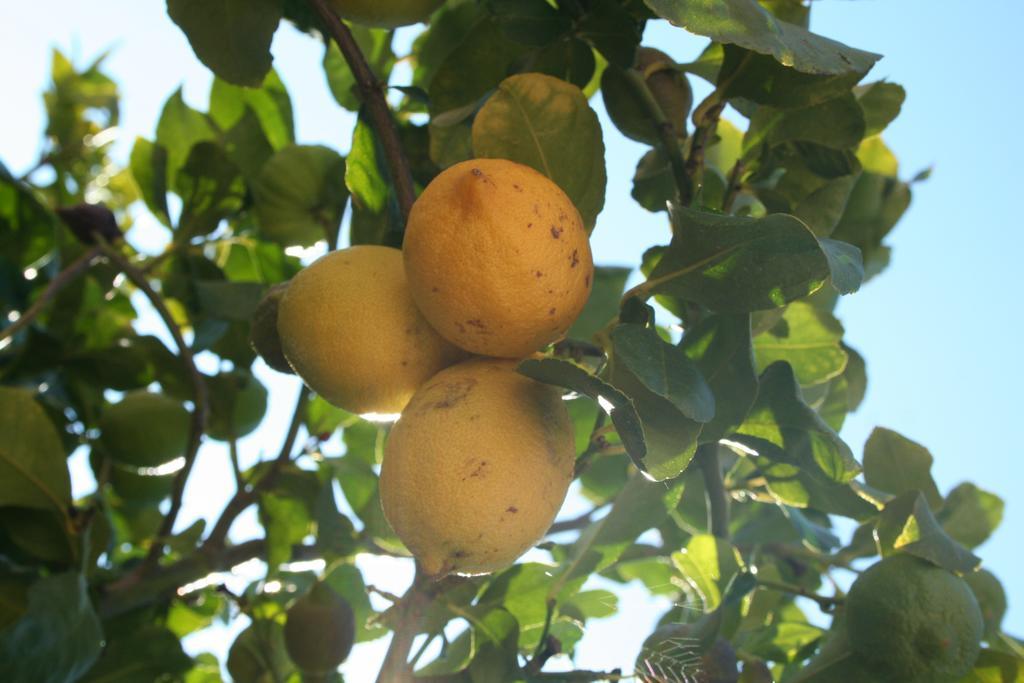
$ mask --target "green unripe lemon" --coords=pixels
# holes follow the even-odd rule
[[[999,632],[1003,618],[1007,609],[1007,596],[999,580],[990,572],[984,569],[980,569],[965,575],[964,579],[974,594],[981,608],[985,625],[985,634],[995,634]]]
[[[394,28],[424,21],[443,4],[445,0],[331,0],[331,5],[341,17],[363,25],[384,28]]]
[[[278,306],[281,299],[287,289],[288,283],[280,283],[269,289],[258,305],[253,315],[250,331],[250,345],[261,357],[268,366],[277,371],[288,374],[294,374],[294,370],[290,366],[284,354],[277,328]]]
[[[267,389],[247,371],[235,370],[219,374],[207,380],[210,399],[210,412],[207,427],[207,434],[214,439],[225,441],[244,436],[253,431],[261,422],[266,411],[268,394]]]
[[[120,402],[111,406],[104,411],[99,421],[100,435],[99,442],[106,454],[120,464],[138,467],[158,467],[184,455],[188,443],[190,415],[181,403],[164,395],[141,391],[126,393]]]
[[[294,667],[288,656],[284,646],[283,629],[278,622],[265,619],[257,619],[237,636],[229,651],[226,665],[232,681],[236,683],[275,683],[286,680],[294,673]]]
[[[704,652],[700,640],[690,624],[667,624],[656,629],[644,642],[635,664],[636,679],[644,683],[661,683],[665,681],[685,681],[695,683],[737,683],[739,676],[737,656],[732,646],[725,640],[718,639]]]
[[[847,619],[850,646],[857,657],[874,676],[878,683],[955,683],[970,671],[979,653],[984,624],[981,611],[971,589],[963,579],[922,559],[906,554],[899,554],[884,559],[872,566],[854,582],[847,599]]]
[[[353,611],[346,601],[325,584],[317,583],[310,592],[296,601],[288,610],[284,631],[286,649],[293,662],[303,671],[314,674],[324,674],[335,670],[347,657],[355,640],[355,624]]]

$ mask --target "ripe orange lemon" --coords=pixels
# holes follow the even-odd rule
[[[393,248],[377,246],[358,246],[326,254],[295,276],[279,304],[277,324],[283,352],[288,361],[308,386],[332,404],[354,413],[399,413],[422,382],[465,355],[435,332],[417,310],[408,290],[400,252]]]
[[[405,267],[414,299],[429,322],[448,340],[475,354],[519,359],[562,337],[578,316],[589,296],[593,278],[593,263],[586,230],[574,204],[554,182],[527,166],[501,159],[479,159],[458,163],[436,176],[412,207],[404,240]]]
[[[331,0],[332,7],[342,17],[363,25],[386,28],[393,28],[423,21],[443,4],[444,0]]]
[[[381,500],[385,516],[408,549],[416,556],[422,570],[430,575],[487,573],[510,565],[545,534],[562,504],[574,472],[574,442],[571,422],[558,390],[517,373],[515,361],[476,358],[451,367],[431,378],[415,395],[387,439],[380,478]]]

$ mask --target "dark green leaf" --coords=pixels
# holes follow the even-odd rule
[[[963,483],[950,491],[942,508],[938,514],[938,519],[948,534],[971,549],[980,545],[994,532],[1003,519],[1004,503],[999,497],[970,483]]]
[[[193,662],[185,653],[177,636],[165,628],[153,625],[146,625],[126,633],[113,636],[107,643],[101,658],[84,679],[83,683],[138,683],[178,677],[192,668]]]
[[[510,73],[512,64],[522,57],[523,46],[505,37],[495,20],[486,14],[473,14],[473,10],[468,8],[461,10],[470,16],[452,17],[451,25],[444,28],[451,30],[454,44],[438,44],[447,37],[439,35],[439,41],[434,46],[438,55],[423,55],[424,59],[437,63],[436,69],[431,69],[423,75],[424,80],[415,79],[418,85],[425,85],[430,97],[432,115],[436,115],[476,103],[496,87]],[[479,3],[464,3],[465,7]],[[485,12],[481,6],[478,12]]]
[[[772,146],[792,141],[805,141],[836,149],[846,149],[855,148],[865,136],[865,125],[864,114],[855,97],[851,93],[846,94],[809,107],[792,110],[782,110],[759,106],[753,117],[744,142],[744,148],[751,148],[756,144],[765,143]]]
[[[528,359],[521,362],[518,367],[519,372],[540,382],[562,387],[588,396],[597,401],[609,415],[628,453],[638,467],[642,469],[646,452],[644,441],[644,433],[632,401],[620,391],[578,366],[568,361],[551,358],[543,359]]]
[[[828,180],[802,198],[793,206],[792,213],[808,225],[817,236],[824,238],[831,234],[841,218],[847,202],[857,178],[854,174]],[[863,267],[860,263],[861,258],[858,252],[854,265],[860,269],[859,278],[863,279]],[[826,254],[832,258],[832,254],[826,249]],[[829,263],[835,269],[837,264],[833,264]],[[855,275],[859,272],[854,270]]]
[[[167,226],[171,225],[167,203],[168,180],[167,175],[169,162],[167,150],[161,145],[138,137],[133,147],[130,159],[130,170],[147,207],[161,223]]]
[[[723,97],[727,99],[739,98],[781,109],[799,109],[821,103],[847,93],[864,75],[865,71],[848,71],[834,75],[805,73],[785,66],[770,57],[761,55],[726,44],[721,70],[718,77]]]
[[[848,358],[847,366],[843,376],[847,384],[847,403],[849,412],[855,411],[860,405],[866,393],[867,385],[866,365],[862,356],[855,350],[845,344],[840,345],[846,353]]]
[[[354,203],[374,213],[383,213],[388,195],[388,184],[378,159],[376,136],[367,120],[361,116],[355,128],[350,152],[345,164],[345,184],[352,196]]]
[[[6,680],[39,683],[63,683],[80,680],[99,656],[103,637],[101,625],[89,599],[85,578],[77,572],[53,575],[36,581],[28,591],[27,610],[23,616],[0,633],[0,667]]]
[[[556,78],[539,74],[522,74],[505,79],[477,115],[472,128],[473,148],[477,156],[509,159],[532,167],[545,175],[561,187],[578,208],[588,231],[593,229],[597,217],[604,205],[606,174],[602,133],[597,117],[580,89]]]
[[[677,197],[678,192],[673,173],[667,159],[660,147],[649,151],[639,160],[633,179],[633,188],[631,195],[640,205],[649,211],[655,212],[668,210],[668,204]]]
[[[266,289],[262,284],[249,282],[234,282],[219,280],[195,280],[194,284],[201,311],[208,316],[224,320],[244,322],[250,320]]]
[[[832,237],[856,246],[862,252],[867,277],[877,273],[888,263],[888,249],[882,245],[882,241],[909,206],[911,195],[909,186],[895,178],[864,171],[860,176],[850,196],[841,219],[833,232]]]
[[[245,197],[245,187],[238,168],[228,157],[223,147],[211,142],[200,142],[192,148],[185,164],[180,170],[176,178],[175,189],[184,202],[178,224],[177,239],[184,241],[196,236],[206,235],[214,231],[221,221],[241,211]]]
[[[179,169],[184,165],[192,149],[197,143],[205,141],[216,141],[217,134],[207,117],[186,105],[180,87],[166,102],[157,125],[156,143],[166,151],[167,169],[164,176],[168,185],[174,188]],[[154,171],[154,182],[159,183],[159,176]],[[159,206],[159,199],[154,200]]]
[[[356,642],[360,643],[370,641],[385,635],[389,631],[378,623],[370,624],[369,620],[375,613],[370,604],[363,578],[358,568],[351,564],[339,563],[333,565],[324,577],[323,582],[328,585],[348,602],[355,614],[356,632]]]
[[[521,0],[487,0],[486,5],[495,18],[503,34],[508,38],[517,42],[532,46],[544,46],[553,42],[568,31],[572,24],[569,17],[545,2],[525,2]]]
[[[938,510],[942,505],[943,499],[931,475],[932,456],[925,447],[893,431],[880,427],[876,427],[865,444],[863,461],[865,481],[871,486],[895,495],[899,495],[912,491],[921,491],[932,510]]]
[[[950,571],[962,573],[971,571],[980,564],[980,560],[947,534],[935,519],[923,494],[918,491],[909,491],[888,502],[879,517],[875,537],[881,554],[884,558],[902,551],[929,561]]]
[[[655,330],[637,324],[620,324],[611,332],[616,363],[620,363],[653,393],[668,400],[685,416],[698,422],[705,423],[711,420],[715,413],[715,397],[695,363],[679,348],[662,340]]]
[[[681,348],[697,365],[715,395],[715,418],[705,425],[701,433],[701,440],[705,442],[716,441],[743,422],[757,394],[758,382],[751,341],[750,319],[748,315],[717,315],[704,318],[695,326],[686,330],[681,343]]]
[[[753,346],[759,368],[765,368],[777,361],[785,361],[789,363],[799,383],[805,386],[823,383],[840,375],[846,367],[847,357],[839,345],[843,335],[843,327],[834,316],[807,303],[797,301],[787,307],[783,316],[774,326],[754,339]]]
[[[904,88],[896,84],[880,81],[857,87],[854,92],[863,111],[866,124],[865,136],[875,135],[882,132],[898,115],[906,96]]]
[[[71,485],[64,449],[51,421],[29,390],[0,386],[0,433],[6,435],[0,446],[0,505],[28,507],[34,509],[55,511],[63,517],[71,504]]]
[[[613,0],[590,0],[587,4],[587,11],[577,25],[577,35],[594,46],[609,62],[622,68],[633,67],[636,49],[640,41],[643,27],[622,4]]]
[[[627,280],[633,269],[623,267],[599,266],[594,269],[592,289],[586,305],[567,334],[571,338],[588,340],[595,334],[605,328],[610,321],[617,315],[620,301]]]
[[[694,3],[675,0],[645,0],[646,4],[660,16],[693,33],[707,36],[718,42],[736,45],[776,59],[780,64],[808,74],[827,74],[866,73],[881,56],[852,48],[827,38],[811,33],[802,27],[779,20],[754,0],[713,0],[706,2]]]
[[[293,145],[280,150],[266,163],[253,190],[256,202],[255,208],[261,232],[267,238],[285,246],[297,244],[307,246],[327,238],[330,233],[337,230],[348,199],[348,192],[345,186],[345,159],[327,147]]]
[[[675,234],[671,244],[654,267],[642,289],[644,294],[667,294],[700,303],[720,312],[745,312],[778,307],[816,291],[830,275],[829,263],[820,243],[803,223],[788,214],[773,214],[761,219],[711,214],[674,206],[673,215]]]
[[[270,47],[273,35],[282,17],[282,5],[280,0],[168,0],[168,12],[172,20],[184,31],[198,58],[220,77],[229,82],[244,86],[259,87],[271,66]]]

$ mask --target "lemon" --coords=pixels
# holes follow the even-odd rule
[[[308,386],[332,404],[354,413],[399,413],[419,386],[436,372],[459,359],[463,354],[437,334],[418,312],[408,289],[400,252],[393,248],[369,245],[352,247],[323,256],[294,277],[278,306],[278,330],[284,355]]]
[[[301,597],[288,609],[284,632],[285,645],[292,661],[304,672],[323,675],[335,670],[347,658],[355,640],[355,622],[353,610],[344,599],[323,583],[317,583],[307,594]]]
[[[140,468],[157,467],[184,455],[187,446],[190,423],[189,413],[180,402],[164,395],[140,391],[126,393],[121,401],[105,409],[99,420],[100,435],[98,444],[106,454],[119,463]]]
[[[850,644],[855,655],[874,676],[877,683],[955,683],[970,671],[979,653],[984,620],[975,598],[965,581],[948,571],[909,554],[899,554],[881,560],[862,574],[852,586],[847,599],[847,621]]]
[[[473,353],[498,357],[521,358],[562,337],[578,316],[588,298],[593,278],[593,263],[586,230],[575,206],[555,183],[529,167],[502,159],[477,159],[456,164],[438,175],[418,198],[410,214],[403,248],[411,292],[427,320],[448,340]]]
[[[331,0],[332,7],[342,17],[363,25],[386,28],[392,28],[421,22],[442,5],[445,0]]]
[[[487,573],[510,565],[545,534],[561,506],[573,476],[574,450],[572,426],[559,391],[517,373],[513,361],[479,358],[455,365],[437,374],[418,391],[391,432],[385,450],[380,479],[380,492],[385,517],[428,575]]]
[[[253,315],[250,330],[250,345],[260,356],[268,366],[277,371],[288,374],[294,374],[283,353],[277,327],[278,305],[287,288],[287,283],[280,283],[270,288],[261,300]]]
[[[210,412],[207,427],[207,433],[210,438],[223,441],[240,438],[252,432],[261,422],[267,409],[268,391],[250,372],[236,369],[213,376],[207,380],[210,402]]]

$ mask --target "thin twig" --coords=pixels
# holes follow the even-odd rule
[[[758,579],[758,586],[762,588],[788,593],[809,599],[817,603],[820,608],[825,612],[831,612],[834,608],[843,604],[845,599],[818,595],[802,587],[785,583]]]
[[[587,446],[574,463],[574,478],[581,476],[589,467],[593,457],[607,444],[603,437],[603,429],[607,414],[604,410],[598,409]]]
[[[716,130],[719,118],[725,106],[725,102],[711,99],[717,97],[719,91],[715,90],[709,97],[698,109],[699,115],[695,114],[695,129],[685,167],[687,175],[695,187],[703,186],[703,177],[706,149],[710,138]],[[690,204],[698,197],[699,192],[694,192],[690,198]]]
[[[594,515],[595,515],[608,504],[602,504],[574,518],[554,522],[545,534],[550,535],[569,531],[580,530],[592,523]]]
[[[196,366],[192,352],[181,331],[160,295],[152,287],[144,274],[107,243],[101,242],[100,247],[104,253],[118,268],[147,298],[167,328],[179,350],[179,356],[189,375],[192,386],[193,409],[191,415],[189,438],[185,456],[185,465],[175,478],[172,490],[170,507],[144,560],[134,573],[141,577],[157,564],[167,539],[172,533],[178,515],[182,506],[184,489],[200,446],[207,421],[208,409],[207,391],[203,376]]]
[[[400,601],[392,609],[396,610],[397,623],[376,683],[405,683],[414,679],[412,666],[408,659],[413,642],[423,619],[425,608],[433,596],[430,587],[431,579],[421,573],[418,567],[412,584]]]
[[[331,36],[337,44],[355,79],[361,98],[385,155],[403,219],[407,219],[416,196],[410,167],[400,142],[394,120],[384,94],[385,88],[372,71],[349,29],[329,7],[327,0],[308,0],[309,4],[320,17]]]
[[[528,675],[539,673],[548,659],[557,654],[558,650],[557,643],[553,643],[549,642],[549,634],[557,602],[554,598],[548,598],[546,605],[546,613],[545,620],[538,643],[533,655],[524,668],[524,672]]]
[[[527,680],[530,681],[558,681],[566,683],[587,683],[601,681],[619,681],[633,678],[634,674],[622,674],[620,670],[615,670],[610,672],[606,672],[586,670],[576,670],[565,672],[542,672],[531,675]]]
[[[101,246],[94,246],[85,252],[59,273],[51,280],[47,287],[32,305],[21,314],[19,318],[6,328],[0,332],[0,342],[11,337],[30,324],[33,320],[42,310],[63,288],[71,283],[86,271],[101,252]]]
[[[717,443],[699,445],[694,458],[703,476],[708,502],[710,521],[710,532],[716,537],[727,539],[729,535],[729,503],[728,494],[725,489],[720,465],[717,452]]]
[[[722,211],[727,214],[731,214],[732,206],[739,192],[743,186],[741,179],[745,169],[745,165],[742,159],[738,159],[735,163],[730,173],[727,189],[722,204]]]
[[[301,387],[290,425],[280,452],[275,460],[271,462],[267,471],[256,483],[248,487],[240,487],[226,506],[203,545],[203,552],[215,551],[223,547],[234,520],[247,508],[258,500],[259,493],[273,484],[283,466],[290,461],[296,438],[304,417],[308,389]]]

